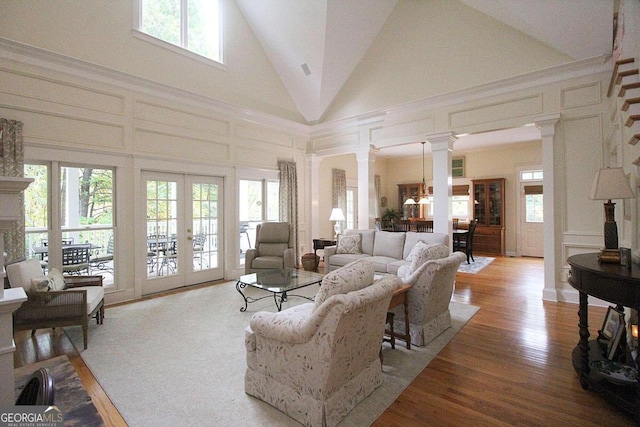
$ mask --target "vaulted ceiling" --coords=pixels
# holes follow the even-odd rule
[[[612,43],[614,0],[235,0],[301,113],[309,123],[317,123],[329,107],[382,28],[398,2],[407,1],[458,1],[511,27],[576,60],[598,56],[611,53]]]

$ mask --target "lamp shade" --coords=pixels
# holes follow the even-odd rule
[[[425,196],[422,196],[418,202],[418,204],[423,205],[425,205],[429,203],[429,199]]]
[[[415,205],[416,203],[414,199],[410,197],[404,202],[404,205]]]
[[[333,208],[329,219],[331,221],[344,221],[345,219],[342,209],[338,208]]]
[[[627,178],[622,168],[602,168],[597,171],[593,183],[590,195],[590,199],[595,200],[606,200],[619,199],[634,198],[635,196]]]

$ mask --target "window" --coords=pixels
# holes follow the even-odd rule
[[[239,181],[239,217],[241,265],[244,265],[244,254],[248,248],[252,248],[255,241],[256,225],[265,221],[279,221],[279,180],[262,180],[258,179],[252,180],[248,179]]]
[[[346,229],[357,229],[356,212],[357,214],[357,188],[349,187],[347,189],[346,210],[345,214],[346,224]]]
[[[161,40],[217,62],[222,62],[222,43],[219,4],[217,0],[139,0],[139,15],[138,29],[142,32]]]
[[[543,171],[541,170],[534,170],[530,171],[525,171],[521,172],[521,181],[542,181],[543,179]]]
[[[25,176],[34,178],[34,182],[25,193],[25,220],[26,258],[39,258],[44,269],[56,267],[66,273],[103,275],[105,284],[113,283],[114,225],[114,170],[88,166],[61,166],[56,161],[49,164],[25,164]],[[70,251],[74,246],[88,246],[89,264],[77,271],[67,263],[68,259],[65,253]],[[52,208],[55,203],[60,207],[56,211]],[[55,253],[57,259],[52,258],[50,252]],[[56,217],[51,215],[57,211]]]

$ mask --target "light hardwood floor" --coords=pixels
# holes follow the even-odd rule
[[[542,260],[525,258],[499,258],[478,274],[458,274],[453,301],[478,305],[480,310],[373,425],[376,426],[595,426],[633,426],[632,420],[598,396],[582,389],[571,363],[571,352],[578,340],[577,304],[542,302],[543,269]],[[66,353],[96,405],[107,426],[126,426],[125,422],[85,365],[63,332],[58,330],[41,330],[32,338],[29,332],[18,332],[15,337],[17,349],[14,359],[16,367]],[[599,328],[605,315],[605,308],[589,308],[591,334]]]

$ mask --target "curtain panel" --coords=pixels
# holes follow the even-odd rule
[[[19,121],[11,120],[0,118],[0,175],[10,177],[24,177],[24,160],[23,137],[22,131],[23,123]],[[20,196],[19,204],[20,208],[19,218],[5,234],[5,250],[7,253],[6,263],[25,256],[25,235],[24,230],[25,226],[24,195],[24,191]]]
[[[341,208],[346,219],[347,211],[347,202],[346,204],[347,196],[346,198],[347,193],[346,172],[341,169],[332,169],[332,208]],[[343,231],[346,227],[346,221],[340,221],[340,226]]]
[[[278,165],[280,175],[279,188],[280,200],[279,209],[279,213],[281,221],[289,222],[291,228],[292,238],[292,243],[295,250],[295,260],[297,266],[300,260],[299,251],[298,228],[298,199],[297,180],[296,163],[291,161],[279,160]]]

